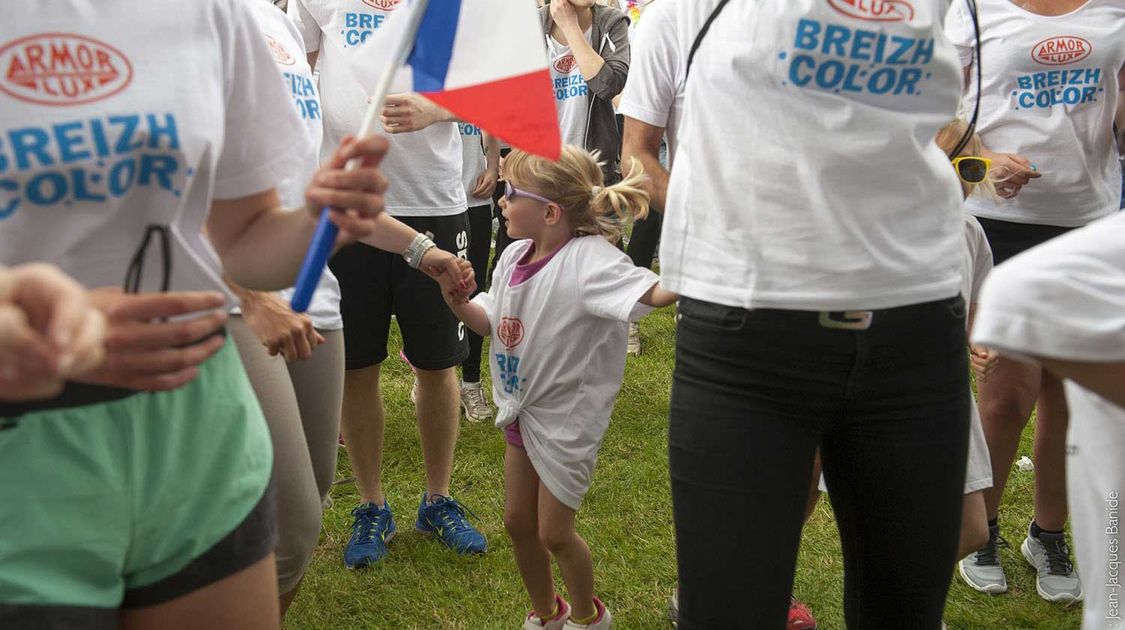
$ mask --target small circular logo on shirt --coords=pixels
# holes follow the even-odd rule
[[[1058,66],[1071,64],[1087,58],[1092,52],[1092,45],[1088,40],[1074,36],[1057,36],[1039,42],[1032,48],[1032,58],[1037,62],[1044,65]]]
[[[914,18],[914,8],[909,0],[827,0],[829,5],[833,7],[838,12],[850,17],[868,21],[885,22],[911,22]]]
[[[557,71],[562,74],[568,74],[576,68],[578,64],[573,54],[567,54],[554,61],[554,66]]]
[[[524,328],[522,322],[517,318],[513,318],[503,317],[497,330],[497,336],[507,349],[511,350],[517,346],[522,342],[524,334]]]
[[[294,65],[296,61],[295,57],[277,40],[270,35],[266,35],[267,44],[274,59],[278,64],[289,66]]]
[[[361,0],[366,4],[374,8],[385,11],[391,11],[395,9],[402,0]]]
[[[56,106],[69,106],[89,103],[113,96],[126,88],[133,78],[133,69],[128,59],[117,49],[105,43],[85,36],[65,33],[44,33],[21,38],[0,46],[0,91],[20,100],[37,104]]]

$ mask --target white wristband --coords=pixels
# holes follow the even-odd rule
[[[432,239],[425,234],[419,233],[414,238],[409,246],[403,255],[404,259],[411,268],[418,269],[426,252],[430,249],[436,246]]]

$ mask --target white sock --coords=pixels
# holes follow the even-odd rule
[[[471,386],[474,387],[479,387],[479,381],[475,382],[470,382],[462,380],[461,386],[463,388]]]

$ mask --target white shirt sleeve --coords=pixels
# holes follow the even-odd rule
[[[971,19],[965,8],[965,0],[954,0],[947,13],[944,25],[944,32],[946,37],[953,45],[957,51],[962,67],[966,67],[970,65],[973,59],[976,39],[975,32]]]
[[[581,302],[586,311],[594,316],[621,321],[636,321],[654,309],[638,302],[646,292],[659,282],[659,277],[647,268],[636,267],[628,257],[600,236],[584,236],[583,249],[579,258],[582,262],[578,280]]]
[[[272,188],[290,171],[299,167],[300,161],[294,156],[302,156],[313,150],[264,37],[246,2],[231,3],[231,19],[226,23],[227,30],[220,35],[223,47],[225,100],[223,145],[217,162],[213,196],[217,199],[233,199],[263,192]]]
[[[993,254],[984,231],[977,223],[974,232],[974,245],[973,252],[971,292],[968,298],[969,303],[976,303],[979,299],[981,290],[985,280],[993,268]]]
[[[997,267],[984,284],[974,327],[973,342],[1020,356],[1039,356],[1093,362],[1125,361],[1125,247],[1125,213],[1098,221],[1032,249]]]
[[[675,25],[669,14],[667,3],[659,2],[646,11],[645,19],[641,21],[632,43],[630,71],[619,108],[621,114],[656,127],[666,127],[679,87],[680,51],[676,41]]]
[[[287,13],[297,26],[303,40],[306,52],[310,53],[319,51],[322,33],[320,26],[307,8],[306,0],[293,0],[288,4]]]

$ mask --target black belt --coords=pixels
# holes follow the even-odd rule
[[[49,399],[21,402],[0,402],[0,430],[11,428],[15,425],[14,419],[30,413],[79,407],[121,400],[142,392],[129,389],[73,382],[67,382],[61,394]]]

